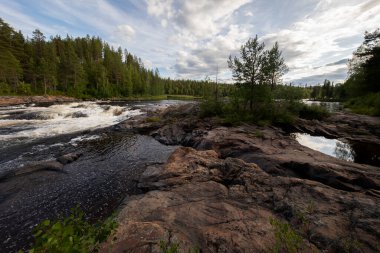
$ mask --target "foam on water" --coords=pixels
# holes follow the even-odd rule
[[[101,128],[113,125],[131,117],[143,113],[139,110],[132,110],[129,106],[111,105],[102,105],[95,102],[81,102],[79,103],[59,104],[46,107],[27,107],[23,106],[13,107],[2,107],[0,113],[0,128],[10,128],[9,134],[4,130],[0,135],[0,143],[10,144],[21,140],[26,141],[46,137],[92,129]],[[22,129],[15,132],[11,131],[12,128]]]

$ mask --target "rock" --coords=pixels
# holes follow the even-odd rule
[[[349,162],[337,159],[324,154],[301,145],[297,141],[286,135],[279,129],[274,128],[258,129],[257,127],[248,125],[234,128],[216,128],[208,132],[208,133],[196,147],[199,149],[212,149],[217,151],[224,158],[229,157],[240,158],[246,162],[258,164],[262,169],[271,174],[312,180],[320,182],[340,190],[359,191],[369,188],[374,189],[379,189],[380,185],[380,173],[377,167]],[[258,138],[249,134],[257,131],[261,131],[265,138]],[[373,181],[367,184],[361,183],[368,180],[359,180],[359,178],[367,178]]]
[[[380,117],[373,117],[364,115],[360,115],[346,112],[338,112],[340,113],[335,113],[325,119],[320,121],[316,120],[312,120],[298,119],[294,125],[281,126],[288,133],[298,132],[305,133],[315,136],[322,136],[328,138],[339,139],[347,141],[357,154],[356,162],[361,163],[369,163],[376,166],[380,166]]]
[[[57,161],[64,165],[65,165],[72,162],[77,160],[82,154],[78,153],[68,153],[70,154],[66,154],[61,156],[57,158]]]
[[[267,252],[277,243],[283,243],[276,240],[270,220],[275,219],[290,226],[303,240],[303,252],[342,252],[346,251],[377,252],[380,238],[380,172],[379,167],[340,160],[301,145],[288,134],[295,131],[355,141],[364,145],[380,143],[378,120],[354,115],[334,115],[323,121],[313,121],[299,120],[295,126],[261,127],[247,124],[236,127],[223,127],[211,119],[200,119],[196,116],[198,110],[196,105],[178,108],[169,108],[161,112],[154,112],[148,116],[160,118],[158,122],[147,122],[143,116],[139,116],[128,122],[123,123],[122,129],[150,135],[163,144],[189,146],[179,148],[171,155],[166,164],[149,166],[139,179],[138,186],[145,194],[127,197],[118,218],[120,224],[116,234],[117,240],[112,245],[104,244],[102,252],[160,252],[159,241],[180,242],[183,252],[198,246],[203,252]],[[361,119],[366,129],[359,129]]]
[[[179,242],[181,248],[184,252],[197,246],[204,252],[265,252],[271,249],[275,243],[274,231],[269,221],[274,218],[291,226],[303,239],[303,252],[343,252],[350,240],[358,240],[361,252],[375,252],[380,235],[379,230],[379,211],[380,199],[361,192],[342,191],[319,182],[293,177],[276,176],[269,174],[253,163],[246,163],[240,159],[232,158],[220,158],[217,152],[210,150],[202,151],[181,147],[172,154],[165,165],[152,166],[141,176],[139,184],[147,193],[127,198],[119,216],[119,227],[115,235],[117,239],[110,248],[108,244],[103,246],[102,252],[160,252],[158,245],[161,240]]]
[[[72,119],[73,118],[77,118],[88,117],[88,115],[87,114],[80,111],[76,112],[75,112],[71,114]]]
[[[30,112],[30,113],[12,114],[9,116],[3,118],[3,119],[20,120],[44,120],[53,119],[54,117],[54,115],[52,115],[40,112]]]
[[[181,143],[186,137],[186,132],[177,124],[170,124],[172,125],[167,125],[162,127],[155,132],[154,132],[150,135],[160,142],[166,145],[175,145]]]
[[[0,96],[0,106],[7,106],[23,104],[34,103],[45,103],[64,102],[72,102],[77,101],[77,99],[69,97],[61,96]]]
[[[2,173],[0,176],[0,182],[5,180],[9,180],[15,177],[21,176],[37,172],[49,170],[50,171],[54,171],[61,172],[63,168],[63,164],[59,162],[55,161],[41,161],[37,162],[32,162],[18,168],[9,172]]]

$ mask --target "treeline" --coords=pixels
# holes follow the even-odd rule
[[[325,79],[322,85],[316,85],[308,87],[305,88],[309,90],[309,98],[314,100],[327,101],[339,101],[344,100],[347,96],[347,92],[344,87],[345,86],[341,83],[337,83],[335,84],[329,80]]]
[[[201,117],[217,117],[219,121],[225,124],[232,125],[248,122],[264,125],[270,124],[285,125],[292,124],[297,117],[312,119],[320,119],[327,116],[328,112],[323,108],[315,106],[308,106],[300,102],[301,99],[309,97],[310,89],[302,87],[297,87],[290,85],[283,85],[281,79],[288,69],[277,43],[275,43],[273,47],[269,48],[255,36],[242,45],[239,52],[239,56],[229,57],[228,62],[229,67],[232,71],[232,75],[235,82],[234,88],[230,94],[228,99],[221,99],[217,95],[208,99],[201,104]]]
[[[352,109],[354,112],[372,115],[380,115],[380,29],[378,29],[373,32],[366,32],[364,36],[364,41],[353,54],[352,58],[349,62],[349,67],[348,78],[344,83],[334,84],[328,80],[324,81],[323,85],[320,85],[309,87],[310,91],[310,98],[320,100],[335,100],[344,101],[346,106]]]
[[[115,49],[98,37],[73,38],[69,36],[63,38],[59,36],[51,37],[48,41],[41,31],[35,30],[32,37],[26,39],[21,32],[17,32],[0,18],[0,95],[4,95],[59,94],[85,98],[98,97],[125,97],[154,96],[166,94],[205,96],[213,92],[215,84],[207,81],[181,80],[174,80],[161,78],[157,69],[155,71],[145,68],[140,58],[121,48]],[[223,92],[228,93],[229,85],[220,85]]]

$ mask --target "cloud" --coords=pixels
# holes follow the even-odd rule
[[[341,75],[342,71],[341,67],[338,75],[336,69],[326,68],[322,68],[327,72],[321,73],[315,73],[315,67],[322,65],[327,62],[336,61],[343,58],[348,58],[359,44],[361,40],[362,35],[366,29],[373,30],[380,24],[380,16],[375,17],[371,15],[380,12],[380,1],[376,4],[372,1],[368,1],[363,3],[359,1],[351,1],[343,2],[322,0],[306,18],[296,22],[290,28],[281,30],[275,33],[266,34],[263,38],[269,45],[275,41],[279,41],[280,46],[283,51],[286,61],[291,70],[285,76],[286,81],[299,81],[303,80],[308,81],[313,80],[319,76],[344,79]],[[307,79],[300,79],[300,69],[303,69],[303,75],[311,77]],[[372,8],[367,8],[369,3]],[[346,71],[348,69],[344,66]]]
[[[132,27],[126,24],[122,25],[117,26],[117,31],[116,29],[117,35],[121,36],[125,39],[128,40],[132,39],[135,35],[136,32],[135,31]]]
[[[248,17],[252,17],[253,15],[253,13],[251,11],[247,11],[243,14]]]
[[[46,0],[24,1],[22,5],[16,1],[0,0],[0,16],[16,28],[30,35],[34,29],[39,28],[48,36],[58,34],[62,36],[69,34],[75,36],[83,36],[87,34],[99,36],[114,47],[120,46],[142,58],[146,65],[159,68],[163,74],[172,78],[188,78],[201,79],[207,75],[212,76],[216,74],[216,67],[223,80],[231,80],[231,73],[225,64],[229,55],[237,55],[240,47],[248,38],[256,35],[269,46],[278,41],[290,71],[283,77],[284,81],[301,83],[320,82],[325,78],[332,80],[345,80],[347,66],[344,60],[351,57],[352,53],[363,40],[364,30],[372,31],[380,25],[380,0],[348,0],[344,1],[318,0],[289,1],[277,0],[270,1],[264,0],[194,0],[190,1],[170,0],[123,1],[111,0],[80,0],[74,1],[58,0],[52,1]]]
[[[147,13],[160,20],[162,27],[170,26],[173,32],[169,39],[169,43],[178,47],[177,53],[175,55],[176,62],[172,67],[177,78],[189,78],[200,79],[215,72],[218,65],[221,72],[227,71],[227,66],[226,61],[229,54],[237,50],[243,41],[249,37],[247,30],[247,26],[241,26],[233,22],[233,14],[243,6],[249,2],[249,0],[237,0],[232,2],[228,0],[212,1],[201,0],[187,1],[178,1],[176,2],[164,0],[158,1],[146,1],[147,5]]]

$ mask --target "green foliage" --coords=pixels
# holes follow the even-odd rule
[[[299,112],[299,116],[302,118],[311,120],[315,119],[320,120],[330,115],[326,108],[316,105],[303,105],[300,110]]]
[[[347,101],[344,105],[352,110],[352,111],[356,113],[369,115],[376,116],[380,116],[380,92],[376,93],[372,93],[365,96],[353,98]]]
[[[219,116],[223,115],[223,106],[222,102],[219,101],[214,99],[215,98],[211,98],[206,100],[205,100],[201,103],[200,108],[201,108],[200,115],[202,117],[208,117]]]
[[[175,253],[184,252],[186,251],[180,250],[180,244],[177,242],[170,242],[162,240],[161,240],[159,244],[160,246],[161,253]],[[200,251],[197,246],[193,248],[191,248],[186,252],[190,253],[200,253]]]
[[[232,74],[237,86],[241,90],[240,94],[248,104],[250,110],[254,111],[253,116],[262,117],[261,113],[267,114],[267,111],[262,110],[265,105],[272,100],[272,93],[270,92],[280,81],[281,77],[287,70],[287,68],[282,57],[277,43],[269,50],[265,50],[265,44],[258,41],[257,34],[255,38],[250,38],[245,44],[241,46],[240,53],[240,57],[234,57],[230,56],[228,60],[228,67],[232,70]],[[243,109],[247,109],[245,105]]]
[[[276,99],[282,99],[290,101],[304,99],[309,97],[310,90],[303,87],[298,87],[287,85],[278,85],[273,91],[273,97]]]
[[[30,95],[32,94],[31,85],[29,84],[27,84],[23,82],[21,83],[17,86],[17,94],[26,95]]]
[[[351,253],[362,252],[361,250],[363,247],[362,243],[361,243],[355,238],[348,237],[341,240],[341,245],[345,253]]]
[[[162,253],[178,253],[179,251],[179,243],[175,243],[177,242],[172,243],[164,241],[160,241],[160,249]]]
[[[17,32],[0,18],[0,83],[6,83],[11,89],[3,88],[0,94],[25,94],[25,87],[18,88],[18,83],[23,82],[31,84],[31,94],[61,94],[79,98],[133,97],[155,97],[165,94],[172,95],[174,99],[191,99],[195,97],[206,97],[213,93],[215,83],[208,81],[182,80],[172,80],[168,78],[161,78],[158,69],[152,70],[145,67],[141,59],[120,48],[115,49],[98,37],[91,37],[73,38],[69,36],[63,39],[59,36],[51,37],[48,41],[40,30],[35,30],[31,39],[24,40],[22,33]],[[224,96],[228,95],[231,89],[231,85],[219,84],[220,94]],[[189,95],[184,97],[180,95]]]
[[[276,253],[294,253],[301,252],[304,246],[303,240],[301,236],[299,236],[295,230],[293,230],[289,224],[281,221],[280,220],[271,218],[270,220],[270,224],[271,224],[274,231],[275,239],[275,244],[272,249],[271,252]]]
[[[11,89],[10,85],[4,82],[0,82],[0,95],[7,95],[11,94]]]
[[[69,217],[54,221],[46,220],[37,226],[34,233],[35,241],[33,248],[29,250],[29,253],[75,253],[95,252],[99,249],[100,243],[105,242],[116,228],[117,224],[113,216],[107,219],[103,222],[92,224],[85,219],[84,214],[79,208],[75,208]]]
[[[144,120],[149,123],[160,122],[161,119],[158,117],[148,117]]]

